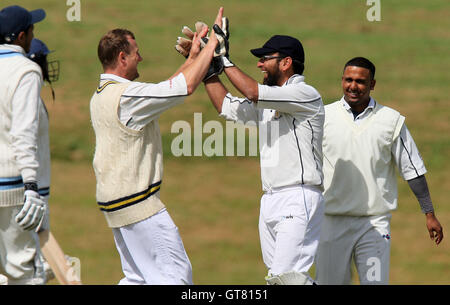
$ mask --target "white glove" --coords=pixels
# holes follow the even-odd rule
[[[48,200],[41,196],[41,199],[44,200],[46,209],[45,210],[41,224],[34,230],[38,233],[45,230],[50,231],[50,210],[48,204]]]
[[[24,204],[22,209],[14,219],[23,230],[31,230],[35,229],[36,232],[39,231],[41,225],[44,218],[45,212],[47,208],[45,201],[42,200],[38,192],[31,190],[27,190],[24,194]]]

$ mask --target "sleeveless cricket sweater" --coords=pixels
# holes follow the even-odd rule
[[[15,159],[10,132],[12,123],[12,102],[15,91],[24,75],[31,72],[35,72],[41,75],[41,70],[38,65],[21,54],[22,53],[2,49],[0,52],[0,147],[0,206],[8,206],[23,205],[24,187],[22,177],[18,166]]]
[[[397,208],[397,190],[396,165],[391,150],[394,141],[399,135],[405,118],[396,111],[378,103],[366,119],[359,125],[355,124],[339,101],[325,106],[325,119],[323,144],[324,162],[325,214],[332,215],[365,216],[385,214]]]
[[[161,138],[158,124],[156,120],[152,121],[139,131],[128,128],[121,123],[118,117],[118,109],[121,95],[130,83],[118,83],[110,81],[103,81],[93,96],[90,103],[91,118],[96,138],[96,144],[93,165],[97,181],[96,197],[100,210],[104,213],[109,227],[122,227],[146,219],[161,210],[164,206],[159,197],[163,169],[162,164],[162,149]]]

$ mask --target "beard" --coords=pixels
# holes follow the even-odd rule
[[[278,84],[278,82],[281,76],[281,74],[279,70],[275,71],[277,72],[272,73],[268,71],[267,72],[267,77],[263,80],[263,84],[265,85],[272,86],[277,86]]]

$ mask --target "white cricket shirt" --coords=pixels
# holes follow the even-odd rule
[[[295,74],[282,86],[276,86],[258,85],[259,99],[256,104],[245,98],[237,98],[228,93],[225,97],[223,102],[221,116],[228,120],[250,125],[257,125],[259,129],[259,141],[262,189],[267,192],[282,187],[302,184],[322,187],[323,182],[322,163],[322,142],[324,118],[324,109],[321,97],[316,89],[305,83],[304,76]]]
[[[187,95],[187,87],[184,75],[181,73],[174,78],[156,84],[131,81],[113,74],[101,74],[100,81],[114,81],[122,83],[131,82],[131,84],[126,88],[121,97],[118,112],[119,120],[126,126],[132,129],[139,130],[153,120],[157,119],[163,112],[183,102]]]

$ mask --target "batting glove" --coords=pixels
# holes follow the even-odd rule
[[[41,196],[41,199],[43,199],[46,205],[45,205],[46,207],[42,220],[40,224],[35,230],[38,234],[39,233],[46,230],[49,231],[50,229],[50,212],[48,206],[48,200]]]
[[[33,190],[26,190],[24,194],[24,203],[23,207],[14,219],[23,230],[31,230],[35,229],[36,232],[38,232],[42,224],[45,214],[47,207],[45,202],[40,197],[39,193]]]

